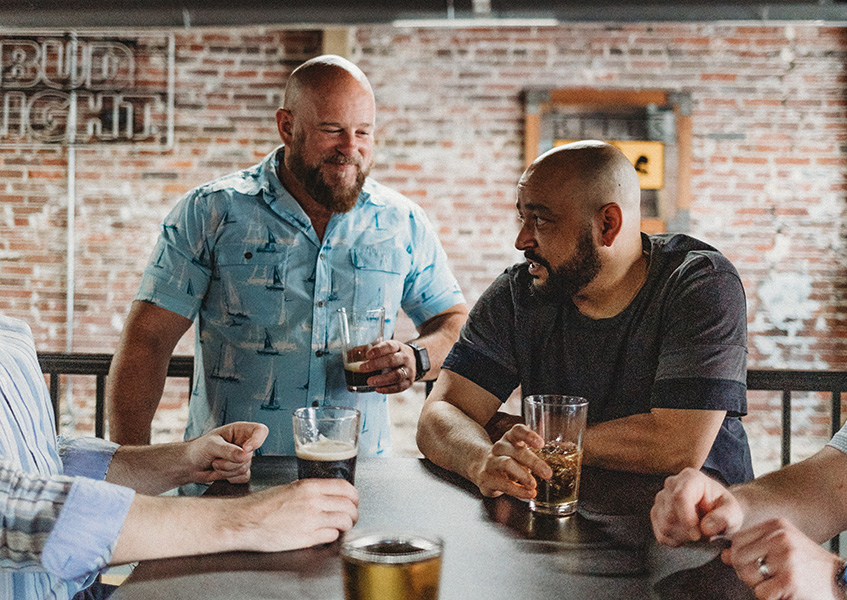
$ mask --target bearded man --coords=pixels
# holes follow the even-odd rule
[[[469,479],[487,496],[509,495],[526,499],[536,496],[536,476],[549,479],[553,471],[531,451],[544,445],[542,438],[518,422],[502,435],[489,435],[492,424],[502,418],[497,409],[519,385],[523,394],[561,394],[588,398],[588,426],[583,439],[583,463],[594,467],[650,474],[672,474],[686,467],[698,468],[730,484],[752,479],[750,451],[740,417],[746,413],[746,311],[744,291],[734,266],[713,247],[685,235],[646,235],[640,231],[640,186],[635,169],[621,152],[604,142],[585,141],[554,148],[532,163],[518,183],[517,206],[521,227],[515,246],[525,254],[526,262],[510,268],[491,285],[474,307],[421,413],[417,436],[419,449],[432,461]]]
[[[151,422],[162,393],[168,362],[174,346],[192,323],[196,323],[195,367],[186,438],[194,438],[224,423],[245,420],[265,423],[271,431],[262,449],[267,454],[294,454],[291,411],[302,406],[341,405],[362,410],[361,455],[389,455],[391,446],[387,394],[406,390],[415,380],[435,378],[466,317],[468,309],[439,242],[422,209],[403,196],[368,178],[374,144],[375,102],[369,81],[357,66],[338,56],[321,56],[305,62],[291,74],[275,121],[283,143],[258,165],[198,187],[184,196],[167,218],[130,311],[109,377],[110,438],[122,444],[149,444]],[[379,372],[368,379],[375,393],[349,393],[344,380],[337,313],[339,308],[370,308],[385,307],[387,340],[371,348],[362,370]],[[413,320],[420,335],[411,345],[391,339],[399,308]]]

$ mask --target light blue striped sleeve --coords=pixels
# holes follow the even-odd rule
[[[135,494],[132,489],[104,482],[79,477],[75,479],[56,523],[44,548],[42,563],[47,570],[65,579],[78,579],[100,570],[106,566],[114,550],[117,539]]]
[[[120,445],[112,442],[98,438],[66,438],[60,435],[57,440],[59,453],[63,466],[63,473],[68,476],[79,476],[97,480],[104,480],[113,455]]]

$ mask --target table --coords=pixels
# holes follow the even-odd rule
[[[525,503],[509,497],[483,498],[473,484],[422,459],[360,459],[355,480],[360,493],[360,518],[357,530],[391,529],[438,534],[445,540],[440,600],[512,599],[529,600],[556,598],[601,600],[651,598],[666,600],[685,599],[745,600],[753,597],[732,571],[716,557],[719,549],[705,544],[679,549],[664,548],[655,543],[649,527],[649,509],[663,478],[584,468],[579,514],[561,519],[530,513]],[[270,554],[239,552],[142,562],[112,596],[114,600],[273,598],[343,600],[338,542],[316,548]],[[206,494],[239,495],[296,479],[295,457],[255,457],[251,484],[215,483]]]

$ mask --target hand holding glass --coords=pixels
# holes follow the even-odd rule
[[[576,512],[581,471],[582,451],[582,440],[586,425],[588,402],[584,398],[558,395],[534,395],[524,398],[524,416],[527,426],[543,438],[545,445],[539,449],[532,450],[552,468],[553,476],[548,480],[536,476],[537,494],[535,498],[530,500],[529,505],[532,511],[560,516],[566,516]]]
[[[338,311],[342,348],[342,353],[347,389],[352,392],[372,392],[375,388],[367,384],[367,379],[378,372],[361,372],[361,365],[368,360],[365,354],[376,344],[383,341],[384,331],[385,309],[381,308],[366,310],[347,310],[343,308]]]
[[[295,410],[293,416],[293,431],[299,478],[342,478],[354,485],[360,422],[360,412],[355,409],[343,407],[308,407]]]

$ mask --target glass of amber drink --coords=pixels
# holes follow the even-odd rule
[[[439,537],[401,533],[366,533],[346,536],[340,550],[342,559],[345,596],[346,600],[438,600],[443,542]]]
[[[544,447],[531,449],[552,468],[553,474],[549,480],[535,476],[537,487],[537,496],[529,501],[530,511],[560,516],[567,516],[576,512],[578,497],[582,457],[582,440],[586,425],[588,401],[582,397],[559,395],[532,395],[524,398],[524,418],[527,426],[540,435],[545,443]]]

